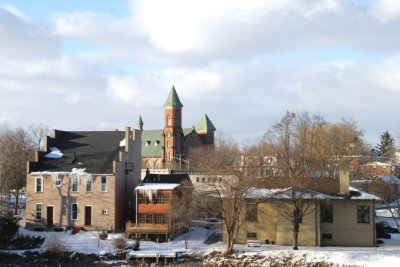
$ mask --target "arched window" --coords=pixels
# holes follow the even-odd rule
[[[149,162],[148,161],[147,165],[146,165],[149,170],[151,167],[151,163]]]
[[[171,142],[167,141],[167,147],[170,147],[170,143]]]
[[[167,119],[167,126],[171,126],[171,118],[170,114],[168,114]]]
[[[161,167],[159,161],[157,164],[157,169],[160,169]]]

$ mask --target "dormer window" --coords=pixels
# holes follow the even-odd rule
[[[154,146],[158,146],[160,143],[159,139],[158,141],[157,139],[154,144]]]
[[[151,143],[151,141],[146,141],[145,146],[149,146]]]

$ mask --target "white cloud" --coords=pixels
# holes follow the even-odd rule
[[[361,50],[382,53],[397,51],[400,44],[400,35],[396,32],[400,24],[400,19],[397,15],[397,3],[393,9],[386,8],[392,6],[389,2],[363,7],[358,6],[351,1],[327,0],[261,0],[248,2],[227,0],[221,1],[206,0],[202,1],[173,0],[169,1],[152,0],[131,1],[131,15],[124,18],[115,18],[107,15],[88,12],[78,12],[70,14],[58,14],[54,16],[56,34],[62,37],[104,45],[111,54],[120,58],[140,58],[147,61],[184,66],[205,65],[210,61],[218,59],[227,60],[238,59],[255,56],[261,53],[270,53],[283,52],[305,48],[318,49],[335,47],[354,47]],[[383,21],[388,13],[391,21]]]
[[[0,6],[0,57],[3,59],[14,59],[35,60],[43,58],[53,58],[58,56],[61,44],[59,39],[54,36],[46,26],[28,19],[23,13],[18,11],[17,9],[10,6]]]

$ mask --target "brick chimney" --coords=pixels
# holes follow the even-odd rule
[[[339,175],[340,173],[340,194],[343,195],[348,195],[349,193],[349,171],[347,170],[340,170]]]

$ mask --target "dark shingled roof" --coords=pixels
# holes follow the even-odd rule
[[[188,181],[190,184],[190,178],[188,174],[155,174],[147,173],[145,177],[142,182],[145,183],[175,183],[180,184],[185,181]]]
[[[113,173],[113,161],[118,160],[119,152],[125,148],[119,146],[120,142],[125,138],[125,131],[76,131],[72,132],[66,131],[57,131],[57,139],[51,147],[57,147],[63,153],[63,157],[58,159],[47,158],[41,157],[38,163],[34,163],[29,171],[34,172],[42,171],[61,172],[69,172],[74,168],[86,168],[87,173],[109,174]]]

